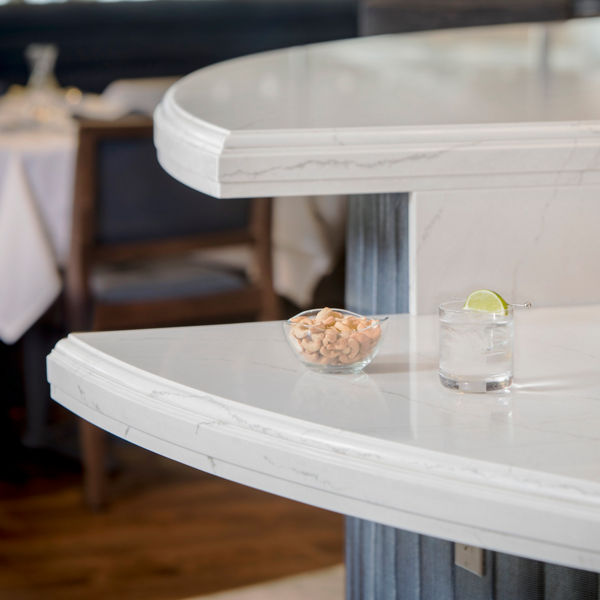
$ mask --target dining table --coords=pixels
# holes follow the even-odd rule
[[[48,308],[59,294],[62,287],[60,266],[65,264],[68,255],[76,137],[73,131],[25,129],[21,131],[4,131],[0,129],[0,284],[2,291],[0,295],[0,341],[10,344],[18,340]]]
[[[599,588],[597,412],[600,236],[596,233],[600,209],[600,20],[592,18],[553,23],[520,24],[376,36],[289,48],[234,59],[188,74],[170,87],[153,113],[158,162],[179,181],[222,200],[240,196],[349,195],[346,247],[346,307],[364,314],[410,313],[392,318],[379,356],[356,378],[311,373],[286,351],[280,323],[233,325],[229,327],[72,335],[58,344],[47,362],[53,397],[87,420],[141,445],[216,475],[346,514],[347,600],[459,599],[478,600],[581,600],[597,596]],[[533,303],[516,321],[515,382],[507,394],[463,394],[443,389],[437,378],[436,313],[440,301],[461,298],[478,288],[495,289],[511,303]]]

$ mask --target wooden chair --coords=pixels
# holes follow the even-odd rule
[[[80,122],[73,211],[71,251],[66,276],[67,319],[70,330],[106,330],[144,328],[255,319],[264,320],[279,318],[278,301],[272,286],[271,250],[271,199],[217,200],[186,187],[169,176],[157,163],[152,137],[152,121],[146,118],[131,117],[112,123],[85,121]],[[99,508],[106,502],[107,488],[105,472],[106,433],[82,420],[80,424],[85,499],[93,509]],[[254,275],[251,279],[243,269],[204,258],[197,252],[226,247],[244,249],[251,258]]]

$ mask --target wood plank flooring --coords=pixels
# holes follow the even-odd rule
[[[343,520],[341,516],[238,485],[188,468],[130,445],[119,444],[116,449],[118,470],[112,478],[111,490],[113,501],[105,512],[94,514],[81,504],[80,473],[58,472],[51,477],[35,474],[22,484],[0,484],[0,600],[175,600],[237,587],[338,564],[343,561]]]

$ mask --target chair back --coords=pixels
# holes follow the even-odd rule
[[[159,166],[151,136],[151,125],[124,130],[135,136],[119,139],[102,137],[106,132],[93,132],[94,136],[100,135],[96,145],[96,228],[95,235],[97,244],[105,244],[158,240],[184,236],[247,229],[249,224],[251,203],[250,199],[219,200],[192,189],[175,180]]]
[[[89,321],[90,275],[95,266],[106,263],[118,264],[125,261],[161,259],[181,255],[204,248],[245,245],[250,249],[257,275],[255,282],[269,298],[273,298],[271,268],[271,201],[266,198],[221,200],[213,198],[185,186],[166,173],[157,162],[153,139],[152,120],[146,117],[133,116],[113,122],[81,121],[79,128],[70,261],[67,272],[67,301],[76,327],[81,328]]]

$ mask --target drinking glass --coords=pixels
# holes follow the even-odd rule
[[[487,312],[462,308],[465,301],[451,301],[439,305],[440,334],[439,339],[439,376],[442,384],[449,388],[464,392],[482,392],[502,390],[511,386],[513,378],[513,361],[514,331],[513,308],[510,304],[503,312]]]

